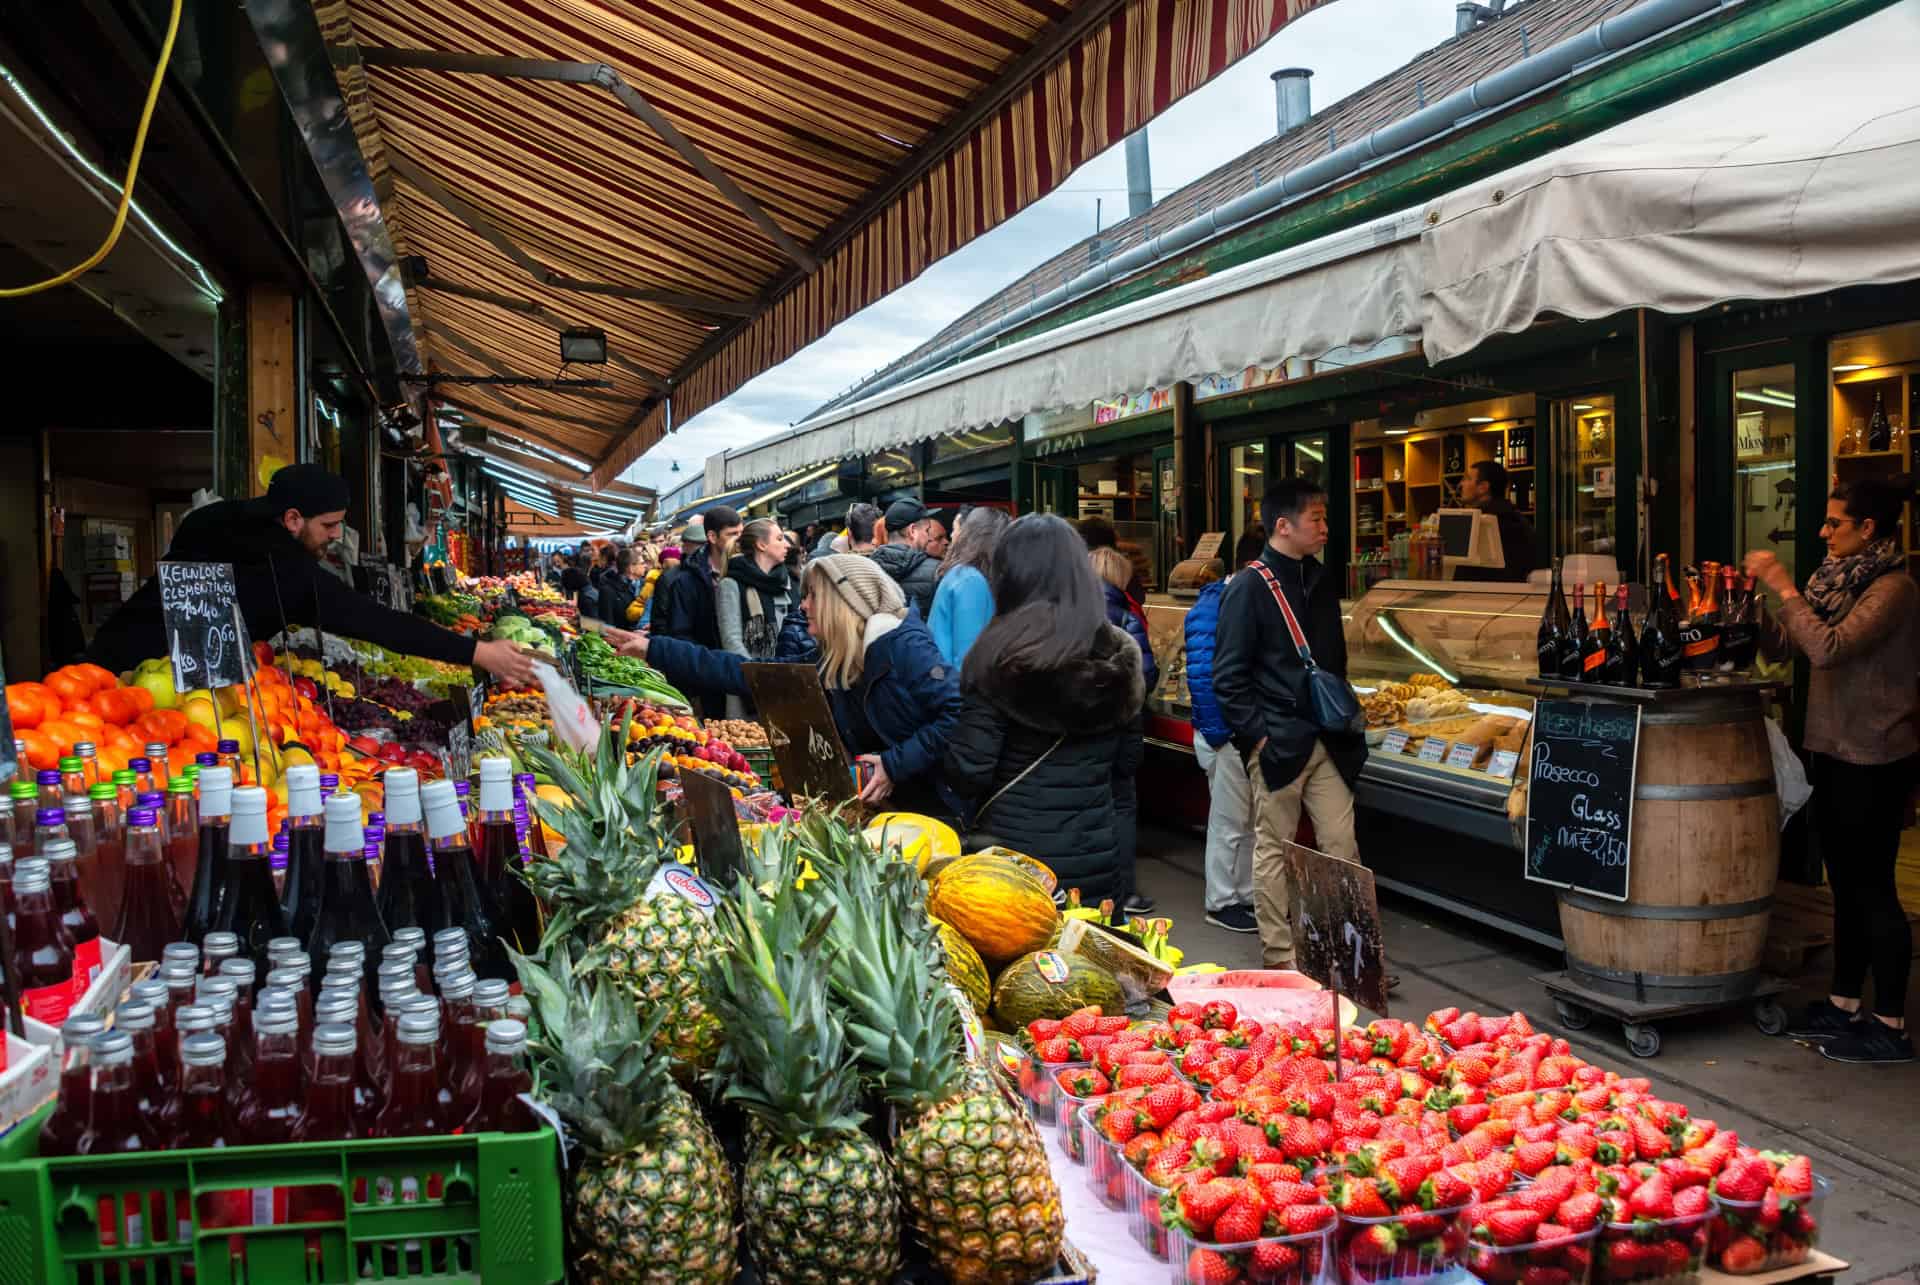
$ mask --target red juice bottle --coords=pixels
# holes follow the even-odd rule
[[[266,982],[269,987],[286,991],[293,996],[300,1040],[303,1045],[313,1025],[312,993],[304,973],[294,967],[281,967],[268,972]]]
[[[200,979],[196,986],[197,1001],[214,1008],[220,1019],[220,1032],[229,1042],[229,1072],[243,1091],[247,1084],[253,1048],[253,1018],[254,1000],[250,993],[244,995],[239,980],[229,973],[217,977]]]
[[[199,840],[199,815],[196,782],[182,775],[169,783],[163,827],[166,835],[166,853],[171,893],[183,922],[186,910],[186,889],[191,887],[197,861]]]
[[[153,792],[157,789],[152,764],[153,757],[158,757],[161,762],[165,762],[166,747],[149,744],[146,750],[146,756],[131,758],[128,763],[128,769],[134,774],[134,783],[135,803],[139,794]]]
[[[446,926],[446,917],[439,889],[428,864],[418,773],[409,768],[388,768],[383,778],[386,825],[385,848],[376,900],[383,924],[396,935],[402,928],[417,927],[425,934]]]
[[[410,1011],[399,1021],[392,1059],[390,1091],[385,1104],[375,1119],[371,1136],[380,1137],[431,1136],[447,1132],[453,1125],[441,1112],[442,1076],[439,1059],[439,1021],[435,1011]]]
[[[125,819],[112,784],[95,784],[90,790],[96,833],[95,853],[90,869],[83,870],[83,891],[101,923],[109,925],[118,925],[125,878],[124,830]]]
[[[259,1013],[255,1024],[252,1093],[236,1123],[248,1144],[279,1144],[291,1140],[293,1125],[300,1112],[303,1091],[296,1014],[281,1004]]]
[[[189,966],[177,961],[172,963],[163,963],[158,975],[158,980],[167,987],[176,1015],[181,1008],[197,1003],[197,986],[200,976],[196,966]]]
[[[474,990],[478,980],[470,969],[462,967],[446,975],[441,981],[440,994],[443,1011],[443,1045],[447,1082],[455,1104],[455,1120],[464,1119],[476,1103],[478,1098],[462,1098],[460,1091],[476,1061],[477,1029]]]
[[[170,765],[168,745],[157,741],[145,744],[145,755],[151,765],[150,774],[153,783],[147,789],[164,792],[169,782]]]
[[[178,1038],[174,1021],[174,1004],[172,992],[164,981],[150,980],[134,983],[129,989],[129,999],[148,1005],[154,1012],[153,1040],[156,1064],[163,1084],[169,1093],[178,1094],[181,1067],[178,1058]]]
[[[156,1132],[156,1123],[142,1114],[135,1077],[133,1037],[127,1032],[115,1030],[96,1036],[91,1049],[93,1079],[90,1128],[81,1136],[77,1155],[103,1155],[163,1149],[166,1139]]]
[[[170,892],[170,880],[157,819],[151,809],[137,806],[129,815],[125,838],[126,872],[125,894],[111,938],[129,949],[133,962],[158,960],[164,948],[178,938],[181,928]]]
[[[282,903],[290,934],[304,947],[318,919],[326,853],[324,820],[318,768],[309,764],[296,764],[286,769],[289,838],[288,859]],[[356,834],[356,844],[363,843],[363,837]],[[352,801],[358,807],[357,795]]]
[[[229,1113],[225,1071],[226,1055],[225,1043],[218,1035],[208,1032],[190,1035],[180,1043],[179,1054],[182,1065],[180,1125],[173,1136],[176,1149],[214,1149],[237,1144],[238,1134]]]
[[[38,807],[43,810],[61,808],[66,796],[63,786],[63,773],[56,769],[46,769],[37,771],[35,778],[37,790]]]
[[[311,1042],[312,1070],[306,1086],[305,1100],[291,1130],[291,1140],[297,1142],[345,1140],[362,1136],[363,1126],[355,1114],[357,1035],[353,1024],[329,1022],[316,1026]]]
[[[16,907],[13,940],[14,975],[18,978],[21,1003],[26,1015],[52,1027],[63,1024],[74,1003],[75,944],[56,907],[48,862],[37,858],[16,863],[15,878]]]
[[[349,792],[336,794],[326,802],[323,859],[311,927],[304,941],[309,960],[330,966],[341,947],[358,947],[361,976],[370,976],[365,961],[379,959],[392,938],[382,918],[365,857],[366,846],[358,796]]]
[[[219,976],[221,967],[227,960],[239,957],[239,940],[236,934],[229,932],[213,931],[206,934],[202,943],[201,976],[209,978]]]
[[[287,935],[287,925],[274,884],[270,864],[271,844],[266,822],[267,792],[258,786],[241,786],[232,790],[232,815],[225,875],[225,889],[215,921],[217,930],[233,932],[239,938],[239,954],[253,959],[263,974],[267,967],[267,943],[273,938]]]
[[[465,823],[452,782],[442,780],[429,783],[422,791],[434,877],[446,910],[446,927],[462,929],[467,934],[473,969],[479,976],[508,978],[514,975],[501,938],[505,921],[479,876]]]
[[[431,989],[431,976],[427,954],[427,932],[419,926],[395,927],[389,923],[392,934],[392,945],[408,947],[412,952],[411,961],[415,967],[416,984],[423,993]],[[382,964],[392,957],[390,952],[383,951]]]
[[[68,1018],[61,1026],[62,1059],[57,1105],[42,1127],[38,1142],[38,1154],[42,1156],[61,1156],[77,1154],[78,1145],[91,1119],[91,1042],[106,1031],[105,1022],[97,1017],[81,1015]]]
[[[56,839],[47,843],[43,856],[48,865],[53,903],[63,925],[74,944],[73,974],[74,1002],[78,1003],[100,974],[102,963],[99,925],[79,888],[76,851],[72,839]]]
[[[78,795],[85,796],[91,783],[87,776],[85,763],[78,752],[82,744],[86,745],[90,756],[94,747],[88,742],[75,742],[75,754],[61,757],[58,762],[63,798]]]
[[[232,791],[232,774],[223,768],[209,767],[202,770],[199,780],[199,823],[196,861],[188,898],[183,930],[187,940],[199,943],[214,929],[220,908],[220,898],[226,883],[225,867],[230,838]]]
[[[91,799],[84,794],[68,796],[63,802],[69,836],[76,845],[76,852],[86,871],[90,871],[92,858],[97,847],[97,832]]]
[[[33,852],[35,856],[44,856],[47,845],[57,841],[71,843],[70,833],[67,828],[65,811],[62,807],[40,808],[35,815],[33,834]]]
[[[509,984],[497,978],[475,983],[472,996],[472,1021],[466,1033],[469,1041],[467,1062],[462,1078],[455,1086],[455,1098],[470,1111],[479,1101],[483,1092],[485,1073],[485,1034],[490,1024],[506,1019],[506,1003],[510,995]]]
[[[411,974],[411,967],[402,970],[398,965],[382,965],[379,984],[381,1040],[385,1056],[379,1065],[383,1101],[391,1087],[390,1074],[399,1019],[404,1005],[420,994]]]
[[[538,952],[543,926],[540,904],[521,874],[521,840],[515,820],[511,765],[505,758],[486,758],[480,764],[481,781],[477,829],[479,836],[478,855],[482,871],[481,880],[501,914],[509,946],[527,956]]]
[[[357,994],[345,990],[324,992],[316,1007],[316,1041],[308,1069],[310,1080],[318,1074],[318,1033],[331,1025],[344,1025],[353,1031],[355,1039],[352,1061],[351,1111],[355,1128],[354,1137],[366,1136],[381,1105],[379,1078],[365,1054]]]
[[[520,1095],[531,1093],[532,1077],[524,1065],[527,1038],[525,1025],[517,1021],[503,1018],[487,1024],[484,1030],[483,1085],[479,1102],[464,1123],[462,1131],[468,1134],[485,1131],[508,1132],[535,1132],[540,1126],[536,1116]]]
[[[93,786],[109,780],[99,763],[96,745],[90,741],[76,741],[74,745],[74,754],[82,761],[82,778],[85,784],[85,792],[90,791]]]
[[[31,854],[33,846],[35,823],[39,806],[37,788],[31,779],[17,779],[11,785],[9,791],[13,806],[11,836],[13,847],[22,854]]]
[[[136,792],[137,779],[135,773],[128,769],[121,769],[114,772],[111,779],[116,791],[116,796],[122,815],[137,802]]]
[[[156,1040],[156,1015],[150,1004],[137,1000],[129,1000],[119,1005],[115,1014],[115,1029],[130,1034],[133,1046],[133,1078],[139,1111],[152,1125],[163,1145],[178,1130],[180,1108],[176,1085],[163,1075]]]

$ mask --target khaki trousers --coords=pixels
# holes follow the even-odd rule
[[[1318,740],[1305,767],[1294,780],[1279,790],[1268,790],[1256,759],[1252,783],[1256,806],[1253,866],[1256,917],[1263,950],[1263,963],[1266,968],[1292,968],[1295,956],[1288,915],[1291,897],[1283,846],[1295,839],[1303,806],[1313,824],[1317,849],[1331,857],[1358,863],[1353,794],[1323,745]]]

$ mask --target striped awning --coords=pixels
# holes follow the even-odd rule
[[[680,0],[316,0],[316,12],[393,249],[407,269],[407,306],[430,373],[547,377],[558,371],[558,332],[581,325],[606,331],[611,363],[568,369],[606,379],[600,389],[466,386],[458,391],[474,419],[592,463],[592,485],[605,487],[662,436],[1056,187],[1071,173],[1323,0]]]

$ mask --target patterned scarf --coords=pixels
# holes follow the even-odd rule
[[[1904,568],[1907,557],[1895,539],[1878,539],[1856,554],[1843,557],[1829,557],[1813,573],[1802,593],[1817,616],[1828,625],[1834,625],[1844,618],[1867,587],[1882,574]]]

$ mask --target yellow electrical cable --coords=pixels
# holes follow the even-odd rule
[[[89,258],[51,279],[17,288],[0,288],[0,298],[17,298],[45,291],[73,282],[103,261],[112,251],[122,233],[131,204],[139,167],[152,117],[174,45],[182,13],[183,0],[172,0],[171,14],[155,72],[142,110],[116,215],[106,240]]]

